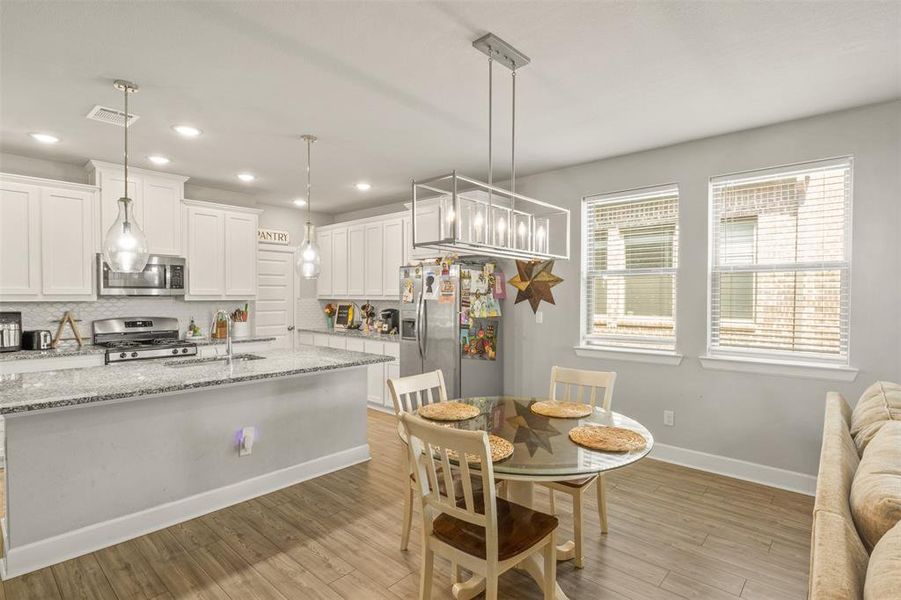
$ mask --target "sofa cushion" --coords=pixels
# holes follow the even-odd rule
[[[901,385],[889,382],[877,382],[865,390],[854,409],[852,414],[850,431],[858,450],[861,455],[868,444],[884,424],[889,421],[901,421]]]
[[[898,596],[901,592],[901,521],[884,535],[874,549],[870,557],[864,589],[864,600],[882,600]]]
[[[871,550],[883,535],[901,520],[901,421],[892,421],[885,424],[867,446],[851,485],[850,506],[854,521],[866,547]]]
[[[817,511],[814,516],[814,532],[812,542],[812,562],[809,582],[811,599],[822,600],[856,600],[862,598],[867,567],[868,555],[851,523],[840,515],[824,511]]]
[[[849,433],[848,424],[850,416],[850,409],[844,398],[838,393],[830,392],[827,397],[823,434],[814,511],[827,511],[842,515],[850,522],[852,519],[849,506],[849,499],[853,477],[858,468],[859,460],[856,447]]]

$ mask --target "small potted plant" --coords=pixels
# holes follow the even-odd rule
[[[323,311],[326,315],[327,329],[332,331],[334,328],[334,317],[337,311],[336,307],[331,303],[327,303],[323,309]]]

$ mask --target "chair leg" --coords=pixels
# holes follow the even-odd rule
[[[487,570],[485,584],[485,600],[498,600],[498,585],[499,575],[496,566],[493,570],[490,566]]]
[[[409,486],[405,495],[401,542],[401,551],[407,551],[408,547],[412,523],[413,511],[413,502],[414,490]]]
[[[556,507],[555,502],[555,492],[552,488],[548,488],[549,495],[549,499],[550,513],[555,516],[557,515]]]
[[[550,541],[546,546],[544,553],[544,600],[555,600],[556,596],[556,569],[557,565],[556,554],[556,542],[552,534]]]
[[[420,591],[419,596],[420,600],[430,600],[433,580],[434,558],[434,553],[428,545],[428,540],[424,540],[423,547],[423,555],[421,568]]]
[[[574,532],[575,554],[573,563],[576,568],[583,568],[583,534],[582,530],[583,522],[583,496],[581,488],[573,496],[573,512]]]
[[[599,520],[602,534],[608,534],[608,526],[606,500],[605,478],[601,474],[596,482],[597,492],[597,500],[599,516]]]

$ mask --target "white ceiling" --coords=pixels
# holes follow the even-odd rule
[[[173,160],[166,170],[191,176],[194,183],[255,193],[261,202],[286,204],[302,194],[304,147],[297,136],[310,131],[322,139],[314,148],[314,210],[334,213],[407,198],[410,180],[457,170],[484,179],[487,159],[487,60],[469,45],[477,37],[491,30],[529,55],[533,61],[518,76],[518,174],[522,174],[879,101],[901,96],[900,2],[548,2],[321,2],[282,3],[168,2],[2,2],[0,61],[0,151],[78,163],[88,158],[121,161],[121,129],[83,118],[96,103],[120,108],[122,97],[110,86],[114,78],[127,78],[142,86],[130,108],[141,117],[131,130],[133,164],[154,169],[145,156],[160,152]],[[509,73],[496,67],[496,179],[509,173]],[[184,140],[169,129],[175,123],[191,123],[205,131],[199,139]],[[56,133],[63,141],[53,147],[38,145],[27,136],[32,130]],[[234,177],[241,171],[254,172],[259,180],[247,186]],[[362,179],[373,184],[365,195],[352,186]]]

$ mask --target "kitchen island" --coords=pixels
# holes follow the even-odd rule
[[[258,353],[253,360],[164,359],[78,369],[3,375],[0,381],[0,410],[6,426],[5,502],[3,579],[44,567],[370,458],[366,435],[366,370],[370,365],[390,361],[392,357],[326,348],[302,347],[295,351],[274,350]]]

